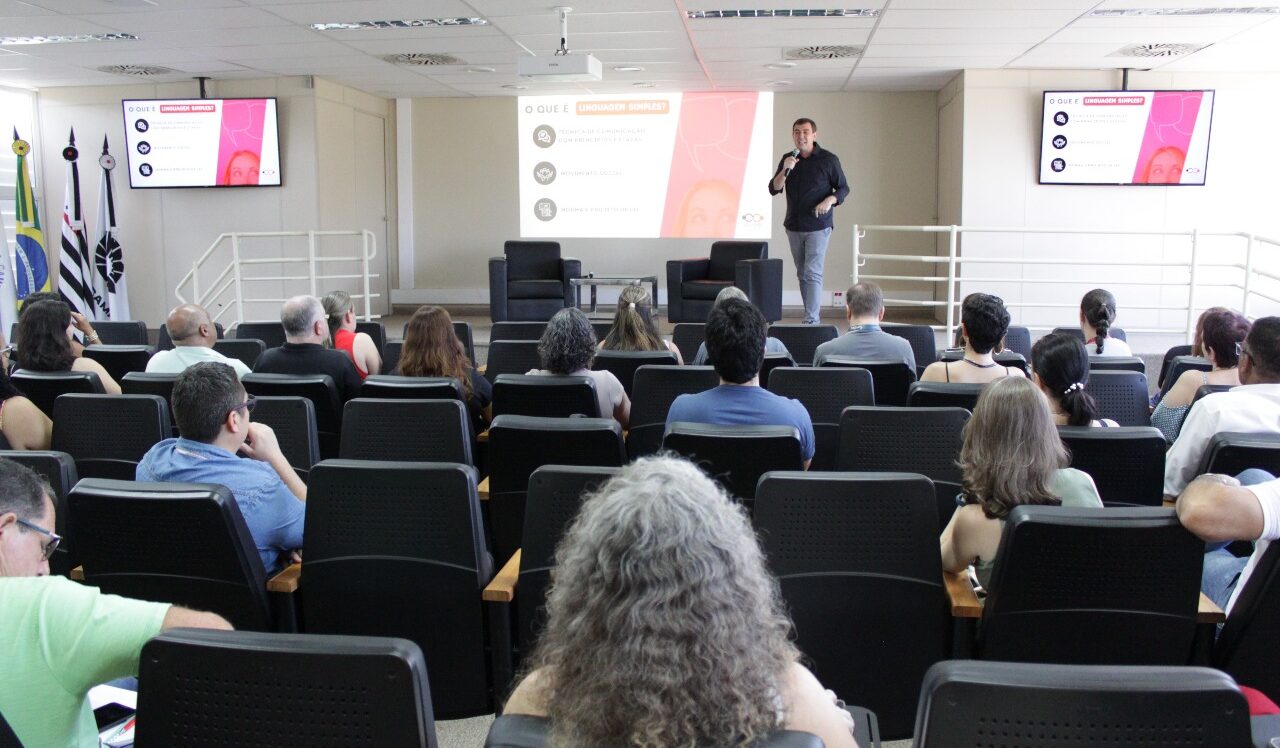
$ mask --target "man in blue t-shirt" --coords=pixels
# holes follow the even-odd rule
[[[293,553],[302,547],[305,510],[306,486],[286,460],[271,427],[250,420],[255,400],[248,396],[232,367],[218,362],[201,362],[188,367],[175,380],[171,400],[181,438],[161,440],[148,451],[136,469],[137,481],[151,481],[222,484],[232,492],[269,576],[278,571]]]
[[[767,325],[760,311],[747,300],[727,299],[716,304],[708,318],[705,331],[708,354],[720,379],[720,386],[701,393],[681,395],[672,403],[665,426],[681,421],[719,425],[779,425],[795,427],[799,431],[804,466],[807,470],[816,449],[811,417],[799,401],[777,395],[759,386],[759,373],[764,357]]]

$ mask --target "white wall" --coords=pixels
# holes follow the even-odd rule
[[[390,102],[320,81],[320,88],[309,88],[304,77],[212,83],[209,88],[210,97],[278,97],[283,187],[246,190],[183,189],[135,190],[128,188],[121,98],[185,98],[197,95],[193,84],[146,85],[44,89],[38,95],[40,136],[33,145],[40,150],[42,167],[39,182],[48,251],[55,278],[59,256],[60,226],[67,163],[60,157],[70,128],[74,126],[80,151],[81,199],[91,242],[96,228],[99,170],[96,161],[105,132],[119,163],[115,176],[119,238],[124,250],[132,315],[156,327],[176,301],[172,289],[222,232],[302,230],[318,228],[363,228],[343,219],[343,209],[357,179],[368,168],[349,156],[356,148],[339,124],[356,110],[369,111],[386,120]],[[304,286],[262,283],[245,295],[275,296],[306,291]],[[248,318],[274,317],[275,304],[260,304],[248,311]],[[305,244],[285,247],[285,251],[305,254]],[[384,277],[387,253],[385,243],[380,249]],[[278,274],[274,266],[260,266],[262,274]]]
[[[1130,89],[1216,89],[1206,186],[1145,187],[1055,186],[1037,184],[1043,90],[1115,89],[1122,85],[1118,71],[966,71],[963,77],[963,148],[960,205],[964,225],[1164,230],[1247,231],[1275,236],[1280,232],[1272,177],[1280,168],[1280,150],[1269,147],[1280,112],[1280,101],[1273,95],[1280,85],[1280,76],[1177,73],[1132,73]],[[1101,260],[1140,259],[1170,263],[1190,261],[1190,241],[1181,238],[1109,237],[1082,235],[1021,236],[1015,235],[972,235],[964,239],[962,253],[967,256],[1042,258],[1054,255],[1069,257],[1074,264],[1049,266],[975,265],[964,268],[965,277],[998,277],[1009,281],[964,283],[962,292],[981,289],[1003,296],[1010,305],[1016,322],[1033,325],[1073,324],[1074,310],[1015,306],[1020,303],[1077,304],[1081,295],[1094,286],[1105,286],[1118,295],[1120,306],[1119,326],[1129,329],[1185,326],[1187,315],[1138,307],[1186,304],[1187,269],[1116,267],[1091,264]],[[1201,245],[1202,260],[1243,262],[1243,242],[1205,239]],[[1211,289],[1194,301],[1197,309],[1218,303],[1240,308],[1240,292]],[[1243,274],[1209,269],[1202,278],[1226,281]],[[1157,336],[1141,350],[1163,350],[1169,339]],[[944,131],[952,138],[957,124],[944,115]],[[1275,313],[1260,303],[1249,314]],[[1022,283],[1021,279],[1046,279],[1049,283]]]
[[[414,290],[396,293],[402,302],[487,303],[487,257],[501,254],[503,241],[519,237],[515,98],[481,98],[477,99],[416,99],[413,103]],[[937,211],[937,115],[934,92],[886,93],[859,92],[838,94],[782,94],[775,96],[775,152],[791,150],[790,127],[796,117],[808,116],[819,124],[819,144],[839,155],[852,189],[849,202],[837,209],[825,274],[826,291],[846,289],[850,276],[853,223],[933,223]],[[566,255],[582,258],[584,270],[603,274],[657,274],[664,294],[666,260],[706,255],[711,241],[700,239],[566,239],[561,242]],[[782,225],[784,198],[776,198],[770,256],[784,258],[784,302],[799,305],[796,276]],[[931,243],[922,237],[911,237],[876,251],[932,252]],[[899,284],[904,294],[933,295],[929,285]],[[763,191],[771,174],[759,174],[755,180]]]

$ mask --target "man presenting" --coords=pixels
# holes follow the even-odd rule
[[[802,118],[793,123],[792,134],[795,150],[782,158],[769,186],[771,196],[786,190],[787,209],[784,223],[796,267],[805,313],[804,323],[815,324],[819,321],[825,255],[833,224],[831,209],[845,200],[850,192],[838,158],[818,145],[816,125],[812,119]]]

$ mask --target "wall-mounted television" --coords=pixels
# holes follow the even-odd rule
[[[1214,98],[1213,90],[1163,90],[1159,91],[1044,91],[1043,99],[1042,131],[1039,184],[1092,185],[1205,185]]]
[[[131,188],[166,188],[278,186],[282,184],[276,98],[122,100],[125,127],[129,180]]]

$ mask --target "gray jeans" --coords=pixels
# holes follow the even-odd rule
[[[786,231],[793,259],[796,265],[799,284],[805,312],[804,324],[817,324],[821,307],[825,256],[832,228],[817,231],[805,232]]]

